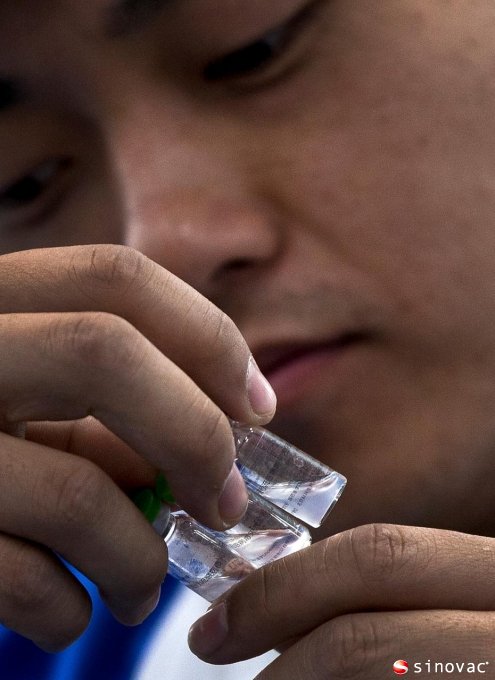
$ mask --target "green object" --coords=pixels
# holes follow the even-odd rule
[[[175,500],[169,486],[167,481],[163,473],[159,473],[156,480],[155,485],[155,493],[159,500],[170,504],[174,504]]]
[[[148,488],[141,489],[132,496],[132,500],[145,516],[151,524],[155,520],[160,510],[161,503],[175,504],[175,500],[172,494],[167,481],[163,474],[159,473],[156,479],[154,489]]]
[[[159,512],[161,503],[159,498],[157,497],[152,489],[147,488],[140,490],[133,495],[133,500],[136,505],[141,511],[151,524],[156,518]]]

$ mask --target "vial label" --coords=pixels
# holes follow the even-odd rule
[[[210,531],[181,511],[173,513],[174,525],[166,540],[169,556],[169,565],[168,572],[192,590],[211,602],[221,595],[254,570],[254,566],[214,535],[218,532]]]
[[[224,542],[257,568],[277,559],[281,558],[310,545],[311,537],[307,528],[297,522],[293,518],[267,502],[253,492],[249,492],[249,499],[246,512],[239,524],[224,532],[214,532],[220,540]]]
[[[347,482],[344,477],[285,441],[262,428],[242,426],[235,423],[232,426],[238,459],[237,464],[247,486],[278,507],[311,526],[319,527],[337,501]]]

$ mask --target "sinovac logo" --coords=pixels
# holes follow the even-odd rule
[[[395,674],[399,675],[403,675],[409,672],[416,674],[426,673],[427,674],[442,674],[453,675],[462,673],[477,674],[485,674],[490,664],[490,661],[474,662],[437,662],[429,660],[425,662],[416,662],[411,664],[404,660],[398,660],[394,662],[392,667]]]
[[[398,660],[394,662],[393,667],[394,673],[398,675],[402,675],[407,673],[408,671],[408,662],[404,660]]]

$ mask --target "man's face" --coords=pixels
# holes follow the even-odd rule
[[[331,517],[328,531],[378,520],[490,531],[495,421],[495,5],[489,0],[172,0],[130,0],[111,10],[109,0],[2,1],[0,8],[0,107],[0,253],[42,246],[105,242],[124,243],[135,247],[200,290],[236,321],[277,393],[280,407],[272,428],[350,477],[347,492]]]

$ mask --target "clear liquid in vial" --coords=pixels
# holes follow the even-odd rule
[[[169,561],[168,573],[210,602],[213,601],[253,571],[255,567],[226,544],[217,538],[216,533],[205,528],[181,510],[171,512],[169,506],[163,505],[158,516],[152,524],[167,544]]]
[[[245,426],[231,422],[237,455],[237,464],[248,488],[254,491],[262,497],[296,518],[313,527],[320,526],[339,498],[346,484],[345,477],[273,434],[262,428]]]
[[[238,524],[224,532],[214,532],[220,540],[233,549],[257,568],[309,546],[311,542],[311,537],[307,528],[282,511],[267,502],[253,492],[249,492],[249,499],[246,513]]]
[[[240,523],[226,532],[216,532],[201,525],[177,507],[173,509],[164,503],[152,524],[167,543],[169,555],[169,573],[208,601],[213,601],[260,566],[308,546],[311,540],[308,529],[296,521],[295,517],[313,527],[319,526],[337,501],[346,483],[346,478],[290,444],[262,428],[243,426],[232,422],[238,465],[250,493],[247,511]]]

